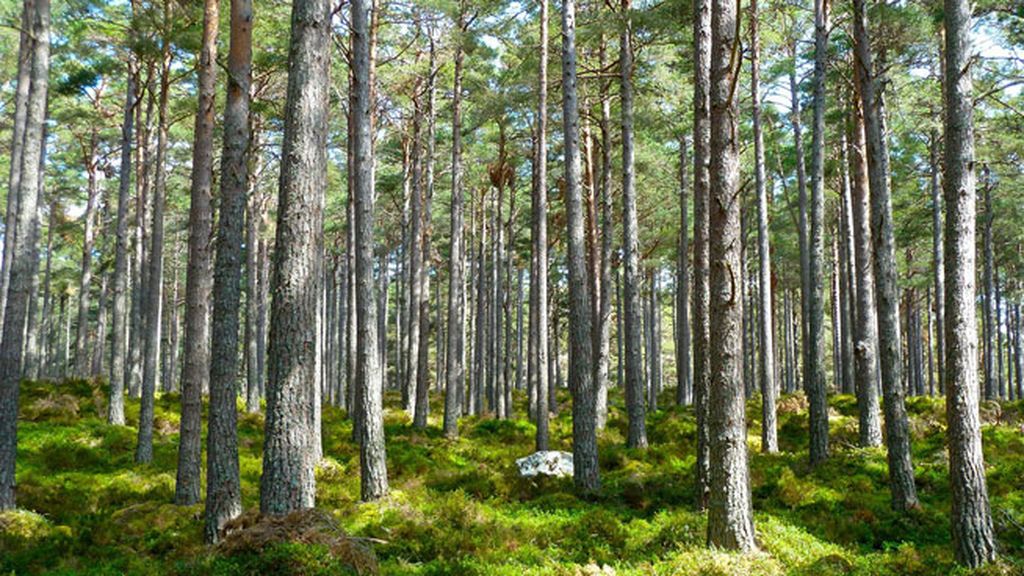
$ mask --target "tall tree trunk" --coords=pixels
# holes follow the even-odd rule
[[[547,206],[547,121],[548,20],[548,0],[540,0],[540,43],[537,115],[537,138],[535,163],[536,177],[532,196],[533,234],[532,250],[534,261],[535,273],[531,279],[531,302],[534,308],[532,319],[536,321],[535,365],[536,369],[536,431],[535,444],[538,451],[549,450],[549,410],[548,399],[550,382],[547,368],[549,364],[548,271]]]
[[[855,387],[858,403],[859,425],[859,442],[862,447],[879,446],[882,441],[877,373],[877,321],[875,303],[875,290],[870,215],[870,205],[866,149],[862,111],[859,99],[853,99],[851,114],[851,126],[852,136],[849,140],[852,181],[851,209],[853,220],[857,289],[856,318],[854,359],[855,365]]]
[[[710,332],[708,420],[709,460],[708,544],[722,548],[748,551],[756,549],[747,458],[744,394],[742,375],[742,343],[743,273],[740,255],[740,227],[741,197],[738,193],[739,157],[737,134],[738,105],[732,90],[740,67],[733,64],[738,17],[736,4],[730,0],[713,0],[711,22],[710,126],[709,211],[710,325],[714,327]]]
[[[854,0],[855,54],[855,76],[859,89],[863,108],[871,203],[871,215],[876,292],[875,304],[878,310],[879,354],[884,402],[887,451],[893,507],[897,510],[906,510],[918,506],[911,459],[910,442],[900,362],[900,347],[897,274],[893,233],[892,202],[889,184],[890,173],[888,149],[885,132],[885,111],[882,87],[873,67],[865,0]]]
[[[188,506],[199,501],[200,493],[202,394],[208,389],[210,372],[210,347],[209,312],[212,278],[210,243],[213,235],[212,179],[213,163],[213,134],[215,111],[216,66],[219,5],[218,0],[204,0],[203,36],[198,73],[198,105],[195,121],[190,196],[188,255],[185,302],[184,359],[181,387],[181,416],[175,503]],[[207,539],[216,538],[208,533]]]
[[[27,377],[32,380],[37,380],[46,375],[47,371],[42,368],[49,365],[51,358],[49,354],[50,331],[52,327],[52,306],[51,279],[53,247],[53,236],[55,225],[55,205],[51,204],[48,217],[47,238],[45,250],[46,254],[42,283],[42,307],[38,322],[39,327],[34,349],[30,345],[29,349],[30,357],[25,359],[28,366],[28,372]],[[123,408],[123,394],[121,400]]]
[[[972,568],[996,559],[996,547],[988,498],[982,448],[978,404],[976,312],[975,307],[975,217],[974,144],[972,82],[970,66],[973,58],[971,37],[971,8],[967,0],[945,0],[945,5],[944,160],[944,195],[946,211],[945,246],[945,355],[949,464],[952,499],[951,525],[955,555],[958,562]]]
[[[689,137],[680,137],[679,193],[680,219],[679,235],[677,240],[676,293],[676,315],[675,319],[677,384],[676,401],[677,405],[687,406],[693,403],[692,375],[690,368],[690,344],[691,340],[689,310],[690,275],[688,257],[688,214],[689,194],[688,155]]]
[[[44,152],[50,54],[50,0],[32,0],[24,3],[25,23],[31,22],[31,41],[22,45],[31,55],[31,67],[28,79],[18,78],[29,82],[20,166],[21,174],[18,188],[12,191],[18,195],[15,225],[7,234],[15,239],[10,261],[10,278],[6,300],[0,352],[0,452],[0,510],[9,510],[15,508],[15,468],[17,441],[17,418],[20,382],[22,370],[25,324],[33,276],[36,272],[37,209],[42,190],[42,171],[40,167]]]
[[[793,63],[789,70],[789,79],[791,102],[791,119],[796,157],[799,214],[798,229],[798,237],[800,260],[800,320],[799,342],[807,342],[807,328],[810,281],[808,232],[807,183],[803,137],[799,86],[796,74],[798,54],[796,39],[790,48]],[[807,359],[805,350],[799,357],[799,364],[806,370]],[[794,351],[797,347],[797,336],[793,333]],[[801,370],[794,370],[798,381]],[[799,382],[793,383],[798,386]]]
[[[121,130],[121,157],[119,179],[116,230],[112,332],[112,348],[109,379],[108,423],[122,426],[125,422],[124,410],[125,366],[127,350],[127,337],[128,245],[128,209],[131,180],[134,119],[136,102],[135,93],[138,74],[134,59],[129,59],[126,89],[126,100]]]
[[[464,284],[465,280],[464,255],[464,200],[462,186],[462,109],[462,80],[464,53],[462,46],[462,39],[459,35],[455,40],[452,116],[452,173],[450,220],[450,264],[448,294],[447,327],[445,407],[443,427],[446,438],[455,438],[458,434],[458,418],[460,414],[459,391],[465,381],[465,334]],[[460,1],[456,33],[461,35],[467,28],[464,7]]]
[[[405,360],[407,368],[403,385],[403,398],[406,402],[405,407],[410,416],[414,416],[416,409],[420,338],[420,295],[422,284],[422,254],[423,192],[422,164],[423,160],[423,142],[422,127],[423,121],[421,80],[417,79],[413,87],[412,147],[411,158],[411,184],[409,237],[407,245],[409,252],[408,261],[409,265],[406,276],[408,284],[407,317],[406,325],[408,334]],[[415,57],[419,61],[420,51]]]
[[[263,514],[283,514],[313,506],[315,497],[314,456],[311,410],[315,407],[317,316],[322,276],[322,223],[326,176],[326,147],[329,75],[330,4],[325,0],[311,0],[294,3],[292,13],[288,84],[283,142],[274,269],[271,280],[274,299],[271,315],[268,356],[269,362],[263,468],[260,487],[260,509]],[[368,255],[368,282],[360,286],[369,295],[369,317],[373,318],[372,252]],[[375,336],[362,341],[374,365],[377,361]]]
[[[697,430],[696,464],[697,510],[704,510],[708,503],[708,436],[709,354],[709,225],[710,99],[711,39],[711,0],[694,0],[693,36],[694,40],[694,109],[693,118],[694,174],[694,219],[693,294],[691,303],[693,312],[693,354],[694,396]]]
[[[642,311],[641,280],[639,266],[639,229],[636,204],[633,111],[633,57],[631,34],[632,22],[630,14],[632,0],[622,0],[621,8],[624,20],[620,37],[620,81],[623,183],[623,229],[625,344],[625,392],[629,425],[626,445],[633,448],[646,448],[648,444],[645,425],[644,386],[641,345],[642,331]]]
[[[164,210],[166,186],[166,167],[165,162],[168,126],[168,105],[172,56],[169,39],[165,37],[163,42],[158,113],[158,139],[156,155],[156,179],[152,194],[150,237],[151,243],[147,261],[148,271],[140,304],[144,316],[141,324],[144,328],[142,385],[137,445],[135,459],[138,464],[153,461],[153,445],[154,407],[161,335],[162,279],[164,237]],[[165,0],[163,11],[163,26],[166,31],[170,25],[171,9],[169,0]],[[194,481],[199,484],[198,470]],[[195,465],[199,466],[197,453]]]
[[[932,240],[933,244],[932,257],[935,301],[934,305],[936,346],[935,345],[938,377],[938,386],[940,390],[945,390],[945,345],[944,341],[945,311],[943,270],[944,266],[943,236],[942,223],[942,189],[940,173],[942,169],[940,162],[939,136],[934,129],[930,135],[929,149],[930,171],[930,185],[932,208]]]
[[[602,152],[600,182],[601,226],[600,271],[600,292],[593,295],[598,301],[597,329],[596,336],[598,340],[595,346],[596,362],[595,382],[597,398],[597,422],[598,430],[603,430],[607,421],[610,356],[611,310],[613,294],[612,267],[614,226],[611,195],[613,167],[612,162],[611,121],[611,79],[601,81],[600,88],[601,114],[599,126]],[[602,35],[599,50],[600,65],[603,70],[607,64],[607,39]]]
[[[829,20],[827,0],[815,0],[815,54],[813,84],[813,120],[810,177],[811,190],[809,211],[810,227],[807,243],[807,254],[808,268],[805,291],[807,336],[805,340],[805,389],[809,403],[810,448],[809,455],[812,464],[822,463],[828,457],[828,414],[824,359],[824,301],[823,294],[824,272],[824,140],[825,82]]]
[[[993,234],[992,227],[994,219],[991,196],[992,186],[988,165],[984,164],[982,168],[982,179],[984,210],[983,247],[984,266],[983,271],[983,326],[984,334],[983,350],[984,372],[984,392],[986,400],[995,400],[997,396],[996,375],[993,349],[994,333],[994,307],[993,252]]]
[[[355,204],[356,305],[358,349],[356,383],[360,427],[361,496],[364,501],[376,500],[384,496],[388,491],[383,420],[381,368],[378,363],[379,358],[376,348],[373,271],[374,226],[373,155],[371,135],[372,111],[370,76],[372,65],[369,24],[370,3],[366,0],[353,0],[351,7],[351,18],[353,38],[353,88],[354,92],[353,125],[353,188]]]
[[[759,316],[758,343],[760,352],[758,369],[762,402],[762,451],[768,453],[778,452],[776,406],[778,393],[775,379],[771,282],[771,254],[769,240],[769,210],[766,180],[759,86],[760,82],[758,11],[757,0],[752,0],[750,8],[751,43],[751,81],[752,107],[755,153],[755,184],[757,196],[758,230],[758,297]]]
[[[581,183],[581,162],[579,146],[579,122],[577,88],[577,58],[575,36],[575,0],[562,0],[562,58],[563,124],[565,152],[565,193],[568,242],[567,253],[569,280],[570,306],[569,344],[570,348],[569,385],[572,395],[574,478],[577,489],[587,492],[599,490],[599,479],[596,422],[596,396],[593,377],[592,297],[587,273]],[[623,8],[629,11],[629,0],[624,0]],[[628,32],[623,36],[628,39]]]
[[[434,183],[435,119],[435,105],[436,53],[433,32],[429,31],[430,39],[427,86],[426,120],[427,126],[425,137],[423,199],[420,248],[422,252],[420,260],[421,266],[419,300],[416,304],[419,310],[420,326],[419,344],[417,361],[419,365],[417,372],[415,409],[413,422],[415,427],[426,428],[429,411],[429,347],[431,330],[430,311],[430,274],[432,223],[432,203]]]
[[[840,236],[840,303],[842,358],[842,390],[844,394],[856,394],[855,381],[854,328],[856,289],[855,268],[850,171],[847,135],[845,129],[841,134],[841,164],[840,169],[842,173],[839,221],[837,231]]]
[[[97,317],[95,341],[91,353],[90,368],[89,373],[91,377],[98,378],[102,376],[103,370],[103,360],[105,356],[106,348],[106,327],[107,305],[109,293],[109,274],[104,274],[101,279],[100,293],[97,310]],[[33,332],[32,311],[30,307],[29,327],[30,331],[28,336],[31,341]]]
[[[221,164],[220,205],[213,290],[212,342],[210,364],[210,399],[207,444],[207,484],[205,536],[207,542],[216,542],[225,524],[241,513],[241,493],[237,437],[237,379],[239,359],[238,343],[243,249],[244,221],[249,188],[248,151],[250,140],[249,98],[251,81],[253,0],[232,0],[230,19],[231,38],[228,56],[228,81],[224,120],[224,140]]]
[[[98,131],[94,128],[91,135],[88,150],[84,156],[88,185],[88,195],[85,212],[83,216],[83,237],[80,282],[79,286],[77,319],[75,343],[75,376],[86,377],[89,372],[90,359],[88,354],[90,293],[92,281],[92,262],[95,245],[95,228],[101,195],[101,188],[98,181],[98,145]]]
[[[246,320],[245,324],[246,352],[246,411],[251,414],[259,411],[263,376],[258,359],[259,343],[259,310],[261,297],[259,283],[259,247],[260,225],[262,218],[254,177],[248,177],[248,201],[246,209],[245,265],[246,283]],[[249,153],[253,159],[253,176],[258,175],[261,154],[259,150],[259,135],[254,121],[251,132]]]

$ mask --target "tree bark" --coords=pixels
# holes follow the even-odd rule
[[[932,214],[933,270],[935,302],[934,300],[934,310],[936,343],[935,348],[939,390],[945,391],[945,351],[944,334],[945,318],[944,279],[943,275],[944,261],[942,219],[942,189],[940,173],[942,169],[940,162],[939,137],[937,131],[933,130],[930,135],[929,151],[930,169],[930,185],[932,208]]]
[[[531,279],[531,302],[534,308],[531,318],[536,321],[535,364],[536,370],[536,431],[535,444],[538,451],[549,450],[549,380],[548,367],[549,363],[548,270],[547,209],[547,121],[548,20],[549,15],[548,0],[539,0],[540,8],[540,46],[537,106],[537,138],[535,163],[536,177],[532,196],[533,236],[532,250],[536,277]]]
[[[709,231],[709,211],[710,111],[711,28],[711,0],[694,0],[693,36],[694,40],[694,108],[693,119],[694,173],[694,219],[693,294],[691,303],[693,312],[693,354],[694,396],[697,430],[696,462],[697,510],[705,510],[708,502],[708,449],[709,341]]]
[[[98,131],[95,127],[90,136],[88,148],[84,155],[84,159],[86,166],[88,195],[85,212],[83,216],[83,238],[75,344],[75,376],[85,378],[89,373],[90,358],[88,353],[89,327],[89,304],[93,270],[92,265],[93,253],[95,246],[95,228],[101,195],[101,188],[98,181],[98,156],[99,136]]]
[[[251,79],[253,0],[232,0],[230,18],[231,39],[228,56],[228,81],[224,120],[224,141],[221,163],[220,206],[213,291],[212,342],[210,364],[210,399],[207,441],[207,486],[205,535],[207,542],[215,543],[226,523],[240,514],[242,509],[237,436],[237,379],[239,360],[238,346],[244,225],[249,186],[248,151],[250,140],[249,98]]]
[[[370,3],[366,0],[352,0],[351,16],[353,39],[353,125],[353,188],[355,205],[356,299],[357,333],[358,340],[356,382],[360,427],[361,496],[364,501],[376,500],[386,495],[388,488],[383,420],[381,368],[376,348],[376,322],[374,306],[373,257],[374,227],[373,160],[371,132],[372,112],[371,88],[369,83],[372,61],[369,22]]]
[[[711,21],[710,122],[709,210],[710,326],[714,327],[710,332],[708,419],[709,459],[708,544],[721,548],[749,551],[756,549],[747,458],[744,393],[742,377],[742,343],[743,273],[740,255],[740,227],[741,197],[738,192],[739,156],[737,133],[738,106],[732,89],[740,67],[733,63],[738,25],[737,5],[730,0],[713,0]]]
[[[759,334],[758,343],[760,351],[758,368],[762,401],[762,451],[768,453],[778,452],[776,409],[775,405],[778,394],[775,380],[771,278],[771,256],[769,234],[769,210],[765,171],[764,148],[761,122],[759,41],[757,0],[752,0],[750,8],[751,42],[751,79],[752,109],[755,151],[755,184],[757,196],[758,228],[758,280]]]
[[[322,223],[326,176],[326,147],[329,73],[330,5],[326,0],[308,0],[294,3],[292,12],[287,99],[286,103],[274,268],[271,280],[274,300],[271,310],[263,471],[260,487],[261,513],[279,515],[313,506],[315,496],[314,457],[311,410],[315,408],[317,316],[322,276]],[[372,252],[369,256],[369,282],[360,286],[369,294],[369,316],[373,318]],[[363,341],[373,364],[377,361],[375,336]]]
[[[947,432],[952,503],[951,526],[955,556],[958,562],[972,568],[996,559],[996,547],[988,498],[982,448],[978,405],[975,261],[975,196],[973,106],[971,70],[972,55],[970,3],[965,0],[945,0],[944,139],[944,196],[946,211],[945,244],[945,339]]]
[[[31,64],[20,169],[21,173],[17,195],[17,209],[13,233],[14,243],[10,261],[10,276],[0,348],[0,510],[9,510],[15,508],[15,467],[17,443],[17,417],[20,382],[22,371],[25,324],[33,276],[36,272],[37,209],[42,190],[42,172],[40,165],[44,152],[50,54],[50,0],[34,0],[23,5],[27,15],[22,21],[31,23],[31,42],[24,47],[31,52]]]
[[[644,384],[641,346],[642,330],[642,299],[640,285],[638,222],[636,204],[633,113],[633,71],[631,0],[622,0],[621,8],[624,20],[620,37],[620,80],[623,188],[623,249],[624,271],[625,371],[625,387],[627,411],[629,423],[626,446],[633,448],[646,448],[648,444],[645,425]]]
[[[888,146],[886,141],[885,112],[882,86],[879,82],[872,60],[865,0],[854,0],[855,56],[855,76],[859,89],[863,108],[871,203],[871,213],[875,282],[875,304],[878,310],[879,354],[884,402],[887,451],[893,507],[897,510],[907,510],[918,506],[912,466],[909,434],[900,361],[899,306],[893,227]]]
[[[849,140],[852,181],[852,194],[851,203],[854,233],[857,311],[855,334],[855,388],[858,402],[859,442],[862,447],[879,446],[882,440],[877,372],[877,322],[874,293],[875,289],[871,234],[869,189],[866,160],[866,148],[861,107],[858,99],[853,100],[851,114],[851,126],[852,136]]]
[[[679,142],[680,149],[679,182],[680,227],[677,246],[676,313],[675,325],[676,337],[676,361],[677,379],[676,401],[677,405],[688,406],[693,403],[693,396],[690,352],[691,332],[689,313],[689,303],[690,281],[688,235],[689,174],[687,168],[689,160],[688,156],[689,138],[683,136]]]
[[[429,346],[431,330],[430,311],[430,275],[432,224],[432,202],[434,189],[435,109],[436,50],[432,31],[430,31],[430,40],[427,87],[425,151],[424,190],[420,247],[422,251],[421,260],[419,301],[420,333],[419,339],[415,410],[413,423],[415,427],[426,428],[429,411]]]

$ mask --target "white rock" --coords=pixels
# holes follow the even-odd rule
[[[572,453],[561,451],[539,451],[525,457],[515,460],[521,477],[534,477],[539,475],[559,477],[573,476],[573,457]]]

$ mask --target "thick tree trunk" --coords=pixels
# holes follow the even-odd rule
[[[974,146],[972,82],[970,66],[973,58],[971,38],[971,8],[967,0],[945,0],[945,64],[944,100],[945,104],[944,195],[946,211],[945,246],[945,355],[949,464],[952,498],[951,525],[955,555],[958,562],[973,568],[995,559],[996,547],[988,498],[982,449],[978,403],[975,262],[975,211]]]
[[[636,204],[633,113],[633,80],[632,21],[629,13],[631,0],[622,0],[621,8],[624,19],[620,40],[620,81],[623,183],[623,233],[625,340],[625,391],[629,426],[626,445],[633,448],[646,448],[648,444],[645,425],[644,384],[641,346],[642,330],[642,310],[641,279],[639,267],[639,229]]]
[[[705,510],[708,502],[708,426],[707,422],[709,385],[709,236],[709,211],[710,111],[711,25],[711,0],[694,0],[693,36],[694,40],[694,111],[693,118],[694,174],[694,217],[693,294],[691,302],[693,311],[693,381],[697,431],[696,462],[697,510]]]
[[[383,419],[381,368],[376,348],[373,271],[374,226],[373,155],[371,134],[372,112],[371,87],[369,82],[372,65],[369,24],[370,3],[366,0],[352,0],[351,17],[353,40],[353,161],[353,188],[355,203],[356,299],[357,333],[358,345],[356,383],[360,427],[361,498],[365,501],[375,500],[385,496],[388,490]]]
[[[771,279],[771,254],[769,240],[769,211],[761,117],[761,109],[759,89],[760,83],[758,12],[757,0],[753,0],[750,9],[751,41],[751,81],[752,107],[755,153],[755,184],[757,196],[758,230],[758,303],[759,311],[758,344],[760,351],[758,368],[760,389],[762,394],[762,451],[768,453],[778,452],[776,409],[775,405],[778,393],[775,379]]]
[[[747,458],[744,394],[742,378],[742,343],[743,273],[740,256],[740,225],[741,197],[737,192],[739,172],[739,154],[737,136],[738,105],[732,91],[738,69],[732,61],[737,28],[737,6],[730,0],[713,0],[711,23],[710,125],[709,208],[710,327],[708,421],[709,459],[708,544],[716,547],[748,551],[756,549]]]
[[[230,19],[231,40],[228,56],[228,81],[224,120],[224,142],[221,162],[220,209],[213,290],[212,343],[210,363],[210,399],[207,444],[207,483],[205,537],[208,542],[216,542],[225,524],[242,512],[237,437],[237,379],[239,360],[238,343],[243,249],[244,221],[249,187],[248,150],[250,139],[249,100],[251,79],[253,6],[251,0],[232,0]]]
[[[263,469],[260,488],[260,509],[263,514],[283,514],[313,506],[315,494],[313,434],[311,412],[315,407],[317,316],[322,276],[322,223],[326,176],[326,148],[329,72],[330,4],[325,0],[309,0],[293,4],[288,79],[273,277],[274,302],[271,313]],[[369,308],[369,318],[373,318],[372,252],[366,261],[368,281],[360,285],[370,299],[361,303]],[[371,327],[370,338],[363,339],[364,351],[370,351],[370,362],[376,366],[376,341]]]
[[[865,0],[854,0],[855,54],[855,76],[861,97],[864,119],[871,200],[871,217],[876,292],[875,304],[878,311],[879,355],[884,402],[887,451],[893,507],[897,510],[906,510],[918,506],[911,459],[910,442],[900,361],[899,306],[892,212],[892,202],[889,184],[890,173],[882,86],[878,81],[872,59]]]

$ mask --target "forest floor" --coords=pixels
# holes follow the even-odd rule
[[[706,549],[704,516],[693,511],[695,427],[692,410],[670,407],[648,417],[649,450],[624,449],[625,421],[621,395],[613,390],[609,423],[600,440],[601,495],[583,500],[575,495],[570,480],[531,481],[519,478],[513,461],[532,452],[534,427],[525,420],[462,419],[459,440],[445,440],[435,419],[426,431],[415,430],[390,394],[386,422],[390,498],[380,503],[359,503],[358,450],[351,441],[351,425],[339,409],[325,408],[323,420],[324,463],[317,471],[317,506],[328,523],[337,522],[358,549],[372,547],[382,574],[581,575],[638,574],[793,575],[922,575],[969,574],[953,564],[949,532],[950,489],[948,484],[943,400],[924,397],[909,399],[915,470],[922,507],[903,516],[890,510],[884,450],[857,448],[855,398],[839,395],[830,397],[831,459],[813,470],[807,465],[807,413],[802,395],[784,396],[780,402],[780,455],[760,454],[758,399],[748,404],[752,491],[760,552],[744,555]],[[19,511],[0,514],[0,574],[344,574],[360,563],[317,540],[269,545],[260,552],[214,549],[202,545],[202,506],[173,506],[178,422],[178,396],[166,393],[157,399],[155,460],[146,466],[133,464],[136,429],[105,424],[105,391],[100,383],[66,381],[23,385],[17,471]],[[984,446],[992,508],[1002,559],[976,574],[1024,574],[1024,402],[982,406]],[[239,414],[239,439],[244,509],[257,509],[263,416]],[[571,430],[567,395],[552,425],[552,448],[570,450]],[[128,422],[138,420],[138,402],[128,401]]]

